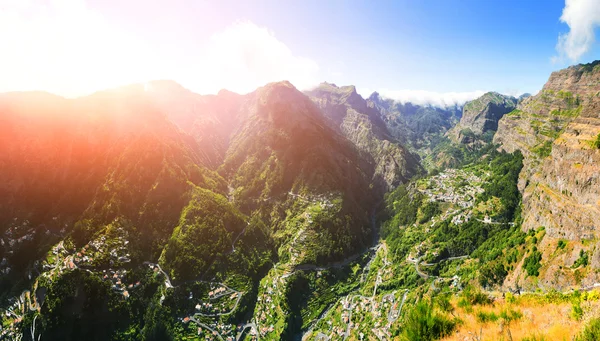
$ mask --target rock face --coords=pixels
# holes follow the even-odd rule
[[[525,157],[523,170],[520,176],[519,188],[523,193],[523,230],[530,230],[545,227],[546,234],[540,245],[548,272],[542,271],[542,285],[561,287],[598,280],[591,268],[577,276],[569,275],[572,271],[563,271],[561,266],[572,266],[572,257],[555,257],[557,239],[568,240],[578,252],[581,248],[597,258],[597,246],[589,241],[600,237],[600,151],[593,142],[600,132],[600,61],[589,64],[573,66],[553,73],[543,88],[537,95],[524,99],[515,111],[501,119],[494,140],[501,148],[510,152],[520,150]],[[590,263],[592,268],[598,268],[598,261]]]
[[[473,142],[487,133],[496,131],[498,127],[498,121],[506,114],[514,110],[517,103],[517,99],[513,97],[504,95],[494,92],[489,92],[472,101],[466,103],[463,108],[463,113],[460,122],[447,134],[456,141],[463,143],[469,143]]]
[[[304,245],[335,246],[330,249],[311,250],[312,261],[338,260],[367,246],[371,239],[372,230],[369,221],[372,207],[376,201],[374,191],[369,187],[374,169],[361,155],[351,141],[327,123],[327,119],[312,100],[288,82],[270,83],[250,94],[241,109],[245,118],[232,138],[225,160],[220,170],[234,190],[232,194],[235,202],[246,210],[272,211],[266,219],[273,219],[273,230],[289,230],[292,225],[287,219],[292,208],[281,209],[286,197],[292,198],[287,204],[291,205],[299,199],[309,201],[311,197],[328,198],[334,195],[341,206],[340,210],[329,217],[345,217],[341,219],[318,218],[315,213],[306,213],[315,219],[308,236],[303,237]],[[324,203],[318,210],[329,207]]]
[[[368,105],[367,101],[358,94],[354,86],[337,87],[333,84],[324,83],[315,89],[307,93],[310,97],[330,120],[330,125],[335,129],[340,131],[359,148],[362,156],[372,164],[375,170],[373,182],[386,191],[406,181],[421,170],[418,159],[414,156],[398,141],[391,136],[377,109]]]
[[[452,106],[444,108],[418,105],[409,102],[405,103],[401,103],[392,99],[382,97],[375,91],[367,100],[368,106],[377,109],[391,134],[395,138],[418,153],[422,157],[427,155],[440,140],[445,133],[458,122],[462,113],[462,106]]]

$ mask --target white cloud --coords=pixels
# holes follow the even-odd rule
[[[420,90],[396,90],[382,89],[376,91],[383,97],[393,99],[399,102],[404,103],[410,102],[414,104],[423,105],[430,105],[438,107],[447,107],[457,105],[461,105],[468,101],[472,100],[483,95],[486,91],[456,92],[436,92]],[[367,89],[362,89],[358,91],[364,96],[368,96],[373,92]]]
[[[189,80],[185,85],[200,93],[215,92],[223,88],[233,91],[243,93],[249,92],[267,83],[276,81],[287,80],[300,89],[305,89],[318,83],[318,74],[319,68],[316,62],[308,58],[297,56],[267,28],[260,27],[250,22],[238,22],[221,32],[214,34],[211,38],[205,54],[201,56],[192,74],[201,77],[201,81]]]
[[[600,25],[600,1],[596,0],[566,0],[560,20],[569,26],[569,32],[564,34],[559,35],[558,42],[556,48],[560,55],[551,59],[555,62],[561,60],[566,56],[573,61],[577,61],[583,55],[590,50],[595,41],[595,28]]]

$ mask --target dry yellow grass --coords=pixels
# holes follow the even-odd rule
[[[580,332],[591,315],[600,310],[600,301],[585,302],[585,313],[581,322],[572,318],[572,306],[571,302],[546,303],[533,295],[518,297],[514,303],[509,303],[503,299],[497,299],[492,306],[474,306],[470,312],[462,308],[456,308],[455,313],[463,322],[452,335],[443,339],[445,341],[484,341],[509,340],[518,341],[528,337],[537,336],[537,340],[556,341],[566,340],[571,341]],[[482,311],[487,313],[492,312],[499,316],[501,312],[509,309],[522,313],[522,318],[507,324],[499,317],[497,321],[482,323],[476,317],[477,312]]]

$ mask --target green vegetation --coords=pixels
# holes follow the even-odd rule
[[[583,107],[579,106],[578,107],[570,109],[560,110],[556,109],[551,111],[550,115],[555,116],[564,117],[568,118],[572,118],[577,117],[581,112],[582,108]]]
[[[477,162],[482,156],[491,152],[496,148],[493,144],[489,143],[478,145],[473,145],[459,144],[452,142],[449,138],[444,137],[435,145],[431,152],[426,155],[424,161],[425,166],[429,169],[460,168],[463,166]],[[489,133],[485,138],[489,139]]]
[[[486,294],[480,290],[472,286],[467,286],[463,291],[461,296],[468,304],[473,305],[488,305],[493,302],[491,298]]]
[[[551,154],[553,142],[551,141],[546,141],[542,143],[533,148],[532,152],[541,158],[545,158],[549,156]]]
[[[467,102],[464,107],[464,110],[469,111],[480,111],[484,109],[484,107],[492,103],[496,105],[500,105],[505,104],[509,108],[514,108],[516,103],[512,98],[503,95],[496,92],[487,92],[482,96],[474,100]]]
[[[528,256],[526,257],[524,261],[524,265],[523,265],[529,277],[530,276],[538,276],[541,265],[540,263],[542,259],[542,254],[538,250],[536,246],[533,246],[533,247],[530,251]]]
[[[523,314],[519,311],[513,310],[509,308],[502,311],[501,310],[500,316],[507,324],[513,321],[520,320],[523,316]]]
[[[441,213],[440,206],[438,202],[428,202],[421,208],[420,213],[421,211],[421,216],[418,222],[420,224],[422,224],[428,221],[433,217]]]
[[[572,308],[571,315],[573,318],[574,319],[578,321],[582,319],[583,315],[583,310],[581,306],[579,301],[572,303]]]
[[[578,106],[580,101],[578,96],[574,96],[573,93],[566,91],[561,91],[563,90],[556,92],[556,97],[563,99],[569,106]]]
[[[476,198],[475,205],[496,202],[492,220],[512,225],[507,228],[503,225],[487,224],[477,219],[472,219],[459,225],[453,224],[449,218],[438,221],[430,227],[427,234],[412,224],[423,224],[431,219],[430,215],[425,215],[420,213],[435,211],[437,217],[443,212],[442,205],[438,206],[425,199],[422,193],[412,186],[401,186],[386,197],[386,210],[388,219],[382,224],[382,234],[396,261],[405,259],[414,246],[426,241],[429,252],[436,251],[436,256],[427,258],[429,262],[450,257],[469,255],[480,260],[477,267],[463,267],[460,271],[465,278],[477,278],[482,286],[487,287],[502,283],[509,270],[524,253],[519,246],[525,242],[525,235],[520,228],[521,216],[520,212],[521,202],[520,194],[516,186],[522,165],[522,157],[519,153],[513,154],[500,153],[492,150],[486,159],[464,167],[469,172],[481,174],[488,172],[490,176],[483,183],[483,193]],[[428,267],[427,271],[433,276],[450,270],[451,263],[445,262]],[[419,187],[426,188],[430,180],[418,181]],[[461,179],[455,179],[458,184]]]
[[[590,63],[583,64],[579,64],[581,71],[585,73],[596,72],[600,69],[600,61],[597,60]]]
[[[600,134],[598,134],[592,144],[594,148],[599,149],[600,149]]]
[[[577,336],[576,341],[595,341],[600,340],[600,318],[592,318],[584,328],[584,330]]]
[[[505,115],[509,116],[513,116],[516,117],[520,116],[523,112],[521,110],[517,109],[514,110],[509,113]]]
[[[493,312],[478,311],[476,314],[476,320],[481,323],[496,322],[499,318],[500,317]]]
[[[173,280],[187,280],[195,278],[207,271],[211,260],[223,254],[229,250],[236,235],[240,233],[246,225],[243,216],[228,203],[227,199],[210,191],[199,188],[196,188],[188,205],[183,209],[179,225],[175,229],[165,249],[163,260],[170,272]]]
[[[588,265],[588,261],[589,255],[588,257],[588,252],[581,249],[579,255],[579,257],[575,262],[572,267],[575,268],[582,266],[584,267]]]
[[[465,128],[460,131],[460,135],[461,135],[467,138],[475,139],[476,137],[475,133],[469,128]]]
[[[412,341],[430,341],[437,340],[445,336],[450,335],[458,322],[435,310],[432,301],[421,300],[407,313],[403,323],[403,328],[401,336],[401,340]]]
[[[0,299],[13,305],[13,313],[2,316],[3,330],[15,321],[27,340],[36,315],[38,329],[46,340],[200,340],[213,333],[205,326],[218,329],[224,340],[237,333],[236,326],[255,322],[263,340],[293,340],[309,330],[334,331],[340,338],[351,319],[350,339],[375,338],[378,329],[400,340],[437,340],[462,327],[458,314],[468,311],[479,324],[501,323],[503,329],[524,316],[512,305],[526,299],[536,302],[571,302],[574,319],[583,317],[584,300],[597,300],[597,292],[568,295],[554,292],[537,296],[506,295],[506,304],[500,310],[488,290],[499,287],[521,260],[528,276],[540,276],[542,256],[536,245],[546,232],[542,229],[525,234],[521,229],[522,198],[517,185],[523,165],[522,154],[499,152],[492,142],[493,130],[477,136],[468,128],[460,133],[479,140],[470,146],[451,143],[444,135],[459,116],[458,108],[446,109],[398,104],[382,115],[387,125],[416,151],[422,152],[430,174],[401,184],[384,196],[382,211],[375,210],[382,193],[369,161],[360,150],[372,138],[362,130],[355,146],[329,126],[313,103],[289,86],[277,90],[271,86],[250,95],[242,111],[249,115],[231,136],[230,146],[222,146],[221,164],[214,145],[203,146],[158,118],[160,125],[150,128],[144,127],[132,137],[120,135],[111,123],[101,128],[101,133],[84,129],[77,133],[108,144],[97,153],[95,145],[71,152],[78,140],[71,136],[57,149],[69,151],[69,159],[52,153],[48,157],[73,185],[54,177],[44,178],[30,170],[31,182],[48,183],[47,192],[24,188],[8,209],[0,207],[14,240],[24,240],[22,248],[9,251],[3,240],[2,250],[16,270],[0,278]],[[47,293],[39,311],[13,299],[23,294],[24,302],[39,293]],[[539,120],[531,126],[545,136],[556,138],[561,131],[549,129]],[[578,114],[581,107],[551,113],[560,121]],[[573,268],[587,267],[591,253],[582,250]],[[578,97],[566,92],[556,93],[571,106],[579,105]],[[550,155],[552,142],[544,142],[534,152],[542,157]],[[506,98],[490,92],[490,103],[500,104]],[[470,110],[489,104],[475,101],[466,106]],[[600,326],[591,324],[585,331],[594,336]],[[556,250],[567,250],[567,242],[559,239]],[[75,160],[79,154],[89,156],[89,161]],[[588,270],[574,269],[576,279]],[[49,217],[53,218],[47,231],[42,229]],[[33,154],[46,168],[46,159]],[[374,248],[373,236],[382,238]],[[523,115],[518,109],[508,115]],[[19,215],[16,220],[5,211]],[[595,146],[600,149],[600,134]]]
[[[152,294],[148,295],[156,290],[159,284],[150,274],[141,272],[132,275],[145,283],[131,292],[130,299],[124,300],[121,295],[111,290],[108,282],[97,276],[84,271],[77,270],[63,276],[48,288],[47,296],[40,315],[44,330],[43,334],[45,339],[54,340],[141,340],[142,326],[152,321],[145,321],[145,312],[153,301]]]

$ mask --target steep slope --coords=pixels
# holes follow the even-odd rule
[[[223,161],[229,144],[229,139],[241,120],[239,116],[239,109],[243,100],[243,96],[222,89],[217,95],[200,95],[193,92],[172,81],[154,81],[144,84],[146,94],[161,111],[165,113],[169,119],[182,130],[192,136],[200,147],[199,153],[203,163],[212,169],[216,169]]]
[[[35,293],[38,300],[48,302],[40,307],[18,310],[13,307],[11,328],[2,330],[2,337],[17,337],[19,328],[29,328],[19,321],[31,311],[38,311],[46,340],[111,339],[129,330],[146,326],[151,333],[155,328],[143,320],[158,286],[146,277],[140,268],[143,262],[155,262],[164,251],[161,262],[176,280],[201,277],[216,262],[224,277],[239,274],[238,280],[248,286],[264,258],[269,259],[269,241],[247,243],[251,239],[265,239],[260,220],[249,221],[226,199],[227,187],[225,180],[205,167],[196,141],[176,128],[142,88],[134,86],[99,93],[83,98],[67,100],[46,94],[34,93],[4,94],[0,100],[0,119],[3,123],[0,165],[3,181],[0,189],[3,199],[0,215],[0,305],[12,304],[22,291]],[[138,280],[140,299],[130,303],[121,301],[129,295],[123,275],[130,271],[129,281]],[[229,256],[234,241],[239,241],[238,254]],[[107,272],[115,273],[113,284],[107,279]],[[184,231],[192,231],[194,238],[187,240]],[[127,309],[137,309],[132,315]],[[104,316],[96,322],[95,316]]]
[[[374,182],[386,190],[390,190],[399,184],[405,182],[420,171],[418,160],[390,135],[385,124],[382,120],[377,109],[368,106],[367,102],[357,93],[354,86],[337,87],[333,84],[324,83],[307,93],[323,112],[332,122],[333,127],[340,130],[348,139],[352,141],[375,168]]]
[[[380,112],[385,123],[392,136],[419,153],[423,158],[433,147],[439,143],[445,133],[457,123],[460,118],[462,110],[462,106],[455,106],[444,108],[417,105],[410,103],[401,103],[390,99],[384,98],[375,91],[367,100],[368,106],[376,109]]]
[[[506,114],[514,110],[517,103],[517,99],[511,96],[507,96],[494,92],[489,92],[474,100],[464,104],[462,116],[460,122],[447,133],[454,140],[461,143],[472,143],[479,139],[491,140],[491,136],[484,136],[487,134],[492,134],[498,129],[498,121]]]
[[[375,235],[373,221],[378,193],[370,186],[375,170],[348,139],[330,127],[322,113],[311,100],[287,82],[271,84],[244,97],[225,92],[215,96],[198,96],[169,81],[129,86],[71,100],[41,93],[5,94],[0,99],[1,138],[0,173],[4,180],[0,186],[4,200],[0,210],[0,304],[3,308],[1,338],[15,339],[35,329],[47,340],[115,339],[122,340],[159,340],[197,335],[197,329],[187,326],[185,316],[195,316],[225,335],[235,337],[234,326],[247,321],[247,316],[260,316],[257,299],[258,284],[273,271],[283,272],[277,277],[283,286],[296,287],[298,273],[344,264],[358,258],[371,244]],[[298,325],[286,322],[300,310],[288,309],[280,317],[275,337],[294,334]],[[281,296],[290,305],[299,294],[310,294],[304,287]],[[214,302],[216,288],[228,290],[215,306],[200,303]]]
[[[89,97],[72,100],[54,98],[39,94],[6,94],[2,100],[3,136],[1,165],[4,181],[1,189],[5,203],[2,207],[2,232],[23,234],[33,228],[33,233],[39,228],[63,237],[74,230],[76,242],[84,243],[105,225],[123,218],[131,225],[130,233],[137,236],[132,246],[147,255],[155,254],[170,234],[187,199],[185,194],[194,186],[201,186],[224,193],[227,189],[224,180],[205,168],[197,152],[198,148],[193,140],[180,132],[166,120],[165,115],[135,87],[97,93]],[[17,254],[19,250],[4,250],[11,254]],[[46,97],[46,101],[39,101],[40,96]]]
[[[242,109],[247,115],[240,128],[234,136],[225,161],[220,171],[231,183],[233,200],[246,211],[274,209],[274,229],[285,231],[293,216],[286,216],[282,208],[290,207],[295,202],[322,202],[323,210],[320,224],[314,217],[315,224],[309,224],[313,239],[305,242],[319,248],[314,253],[306,256],[306,261],[323,261],[341,258],[362,248],[369,243],[372,231],[369,222],[369,217],[374,201],[374,195],[369,188],[369,179],[372,175],[372,169],[360,156],[351,142],[329,127],[324,116],[310,99],[287,82],[270,84],[252,93]],[[305,208],[291,211],[294,217]],[[278,202],[284,205],[278,208]]]
[[[600,231],[600,193],[599,178],[600,152],[593,142],[600,132],[600,100],[598,83],[600,79],[600,61],[589,64],[577,65],[553,73],[543,88],[537,95],[524,99],[515,111],[501,119],[493,142],[501,143],[501,148],[509,151],[520,150],[525,157],[525,166],[520,178],[520,188],[523,192],[523,230],[533,230],[544,226],[546,233],[541,245],[543,266],[540,272],[540,286],[563,288],[572,285],[588,285],[600,280],[595,269],[600,268],[600,249],[595,241]],[[511,279],[512,283],[517,282],[524,271],[520,266]],[[587,261],[577,262],[581,258]]]

